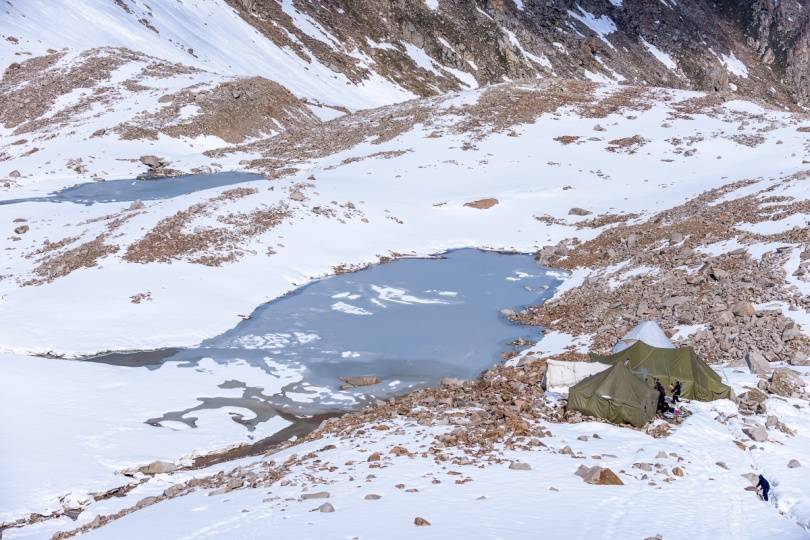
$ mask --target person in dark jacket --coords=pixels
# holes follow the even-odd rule
[[[672,402],[677,404],[680,400],[680,395],[682,390],[680,381],[676,381],[676,382],[672,390]]]
[[[769,497],[770,485],[766,478],[761,474],[760,474],[758,478],[758,483],[756,487],[760,493],[764,501],[768,501]]]
[[[669,412],[670,408],[668,404],[667,404],[665,391],[659,380],[655,378],[655,387],[659,394],[657,404],[657,408],[656,412],[664,413]]]

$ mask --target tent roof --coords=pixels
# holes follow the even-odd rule
[[[639,340],[654,347],[663,348],[674,349],[675,346],[666,335],[659,325],[652,321],[642,321],[631,330],[624,335],[615,345],[611,351],[615,353],[623,350],[629,347]]]
[[[645,379],[659,378],[664,385],[670,385],[677,381],[682,382],[682,397],[707,401],[724,398],[733,399],[731,388],[723,383],[719,375],[712,369],[689,347],[674,349],[653,347],[640,341],[626,349],[606,356],[592,355],[593,360],[608,364],[627,363],[630,370]]]

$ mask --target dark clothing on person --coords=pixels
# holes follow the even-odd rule
[[[763,497],[764,501],[768,501],[769,497],[770,485],[763,475],[760,474],[758,478],[758,483],[756,487],[760,489]]]
[[[657,412],[661,412],[664,413],[669,412],[670,408],[666,400],[665,394],[662,386],[659,389],[659,394],[657,404]]]
[[[667,412],[668,406],[664,397],[663,396],[659,394],[659,397],[657,403],[657,412]]]
[[[672,399],[673,403],[678,403],[680,399],[681,390],[681,386],[680,382],[676,382],[672,392]]]

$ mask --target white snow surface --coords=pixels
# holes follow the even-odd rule
[[[540,423],[551,435],[542,439],[544,446],[528,450],[510,449],[498,444],[494,452],[499,461],[478,465],[449,448],[447,454],[461,458],[458,462],[419,457],[435,444],[434,437],[463,426],[464,412],[460,410],[459,425],[425,427],[402,419],[382,422],[388,430],[369,430],[352,438],[328,437],[276,453],[272,458],[278,465],[294,454],[302,456],[314,451],[316,457],[292,466],[284,481],[267,487],[209,495],[205,489],[139,510],[83,536],[90,539],[258,538],[268,536],[305,539],[338,538],[536,538],[538,531],[553,538],[642,538],[662,534],[666,537],[707,539],[726,538],[806,538],[810,509],[805,492],[810,473],[807,463],[809,439],[806,401],[770,399],[765,404],[798,434],[792,438],[776,429],[768,430],[769,441],[754,444],[742,434],[743,421],[730,400],[685,405],[693,413],[666,438],[653,438],[639,431],[598,422],[571,424]],[[171,483],[224,470],[219,466],[171,478],[161,474],[124,497],[90,505],[74,524],[65,518],[7,532],[9,538],[46,538],[56,530],[73,528],[164,490]],[[625,484],[620,486],[588,485],[574,474],[580,465],[609,467]],[[772,482],[771,502],[766,503],[745,488],[751,484],[741,475],[761,472]],[[726,369],[722,375],[739,393],[757,382],[748,371]],[[257,458],[248,458],[227,466],[259,469]],[[303,493],[326,492],[328,499],[304,500]],[[417,454],[413,457],[389,453],[397,445]],[[326,501],[333,505],[334,513],[312,512]],[[796,470],[785,467],[790,458],[798,458],[804,465]],[[414,528],[415,516],[428,520],[430,527]],[[655,467],[648,474],[632,465],[645,462]],[[527,463],[531,470],[511,470],[511,462]],[[375,451],[381,455],[380,467],[366,460]],[[559,451],[568,445],[577,458]],[[739,449],[734,441],[744,441],[746,450]],[[681,467],[683,476],[672,474],[675,467]],[[377,500],[364,499],[369,494],[380,496]]]
[[[277,416],[259,424],[253,433],[221,413],[223,409],[194,411],[197,427],[192,429],[179,422],[166,423],[162,428],[149,425],[144,421],[172,410],[183,410],[198,405],[197,397],[242,397],[241,388],[224,389],[217,386],[226,380],[251,381],[271,393],[302,378],[294,371],[274,362],[274,376],[241,361],[224,364],[204,360],[194,367],[181,367],[176,363],[165,364],[158,369],[121,367],[99,363],[61,360],[0,354],[0,437],[3,441],[2,458],[5,465],[0,470],[0,523],[31,511],[58,508],[58,497],[77,489],[82,492],[102,491],[127,482],[119,473],[124,469],[158,460],[173,461],[272,435],[291,423]],[[250,410],[232,408],[248,419],[254,416]]]
[[[642,37],[641,39],[642,43],[658,61],[670,70],[674,71],[678,69],[677,63],[673,60],[671,56],[654,45]]]
[[[569,10],[568,14],[582,23],[595,33],[598,37],[612,49],[616,49],[613,45],[606,37],[617,30],[616,24],[609,16],[603,15],[598,17],[583,8],[577,4],[573,10]]]
[[[729,55],[722,55],[721,58],[724,65],[731,73],[741,78],[748,78],[748,69],[744,63],[736,57],[732,51]]]

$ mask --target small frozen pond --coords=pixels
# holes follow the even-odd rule
[[[189,396],[189,408],[169,412],[147,421],[156,425],[183,423],[193,428],[196,413],[219,409],[250,429],[278,414],[297,417],[352,410],[375,398],[385,398],[437,383],[443,376],[473,378],[500,361],[503,352],[515,349],[511,343],[518,338],[538,340],[538,328],[513,325],[499,311],[539,302],[552,295],[560,275],[537,266],[530,255],[502,254],[463,248],[436,258],[404,259],[347,274],[325,278],[256,309],[250,318],[228,331],[193,348],[128,354],[119,353],[96,357],[93,361],[159,370],[169,362],[189,369],[189,377],[203,365],[248,364],[256,375],[245,380],[221,380],[223,395]],[[342,388],[340,377],[371,376],[379,378],[380,383],[354,388]],[[236,389],[242,396],[233,397]]]
[[[51,193],[46,196],[4,200],[0,200],[0,206],[27,202],[67,202],[88,205],[102,203],[143,201],[168,199],[198,191],[263,179],[263,175],[240,172],[223,172],[212,174],[200,174],[150,179],[128,179],[83,183]]]

